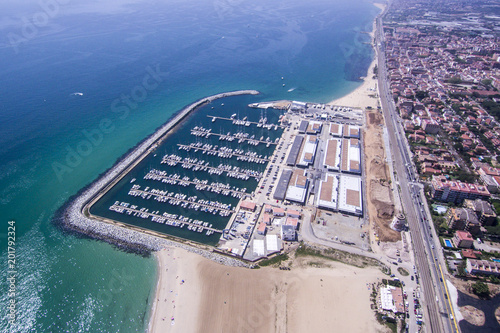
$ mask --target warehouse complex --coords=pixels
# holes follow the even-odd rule
[[[301,120],[297,127],[298,133],[293,139],[289,147],[286,164],[290,169],[283,169],[275,190],[273,198],[277,200],[286,200],[304,205],[310,196],[314,198],[312,203],[319,208],[357,216],[363,216],[362,181],[361,177],[362,171],[362,148],[360,127],[348,124]]]

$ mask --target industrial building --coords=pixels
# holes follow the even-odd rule
[[[289,166],[295,166],[302,144],[304,137],[302,136],[296,136],[293,142],[288,155],[286,163]]]
[[[362,191],[362,183],[361,178],[352,176],[345,175],[341,175],[339,182],[339,189],[338,210],[341,212],[358,216],[363,216]]]
[[[276,187],[273,197],[276,200],[284,200],[290,180],[293,172],[289,169],[284,169],[282,172]]]
[[[344,124],[343,133],[343,137],[346,138],[351,138],[360,139],[360,127],[346,124]]]
[[[318,196],[317,205],[320,208],[337,211],[338,207],[338,197],[339,179],[339,175],[327,174],[326,181],[321,182]]]
[[[306,130],[306,133],[309,134],[316,135],[320,133],[321,133],[322,127],[322,123],[317,121],[310,121]]]
[[[316,153],[317,144],[318,140],[316,136],[312,135],[308,135],[303,145],[302,151],[301,151],[299,160],[296,165],[303,167],[307,167],[312,164],[313,164]]]
[[[341,139],[331,139],[327,141],[326,148],[326,152],[324,155],[323,165],[327,168],[328,171],[340,171],[341,153],[342,153],[341,148]]]
[[[341,162],[341,171],[343,172],[357,174],[361,174],[361,153],[360,144],[359,140],[355,139],[342,139]]]
[[[300,134],[305,134],[308,128],[309,124],[310,123],[306,120],[302,120],[300,124],[298,129]]]
[[[335,137],[341,138],[343,133],[343,126],[340,124],[336,123],[332,123],[331,125],[330,123],[330,132],[329,130],[330,135],[334,136]]]
[[[305,170],[301,169],[296,169],[293,173],[289,183],[288,189],[286,193],[286,198],[287,200],[303,204],[305,203],[306,196],[309,184],[309,180],[307,178],[305,174]]]

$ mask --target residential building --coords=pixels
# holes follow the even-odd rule
[[[281,239],[284,241],[295,241],[296,239],[296,231],[294,227],[290,225],[282,225],[281,228]]]
[[[469,232],[474,235],[480,233],[480,224],[475,213],[472,209],[466,208],[450,208],[448,215],[448,227],[452,229],[459,230],[465,230]]]
[[[471,248],[473,244],[473,240],[472,236],[469,232],[460,230],[457,230],[452,240],[456,248]]]
[[[491,261],[484,260],[466,259],[466,269],[469,274],[474,275],[489,275],[500,276],[500,263]]]
[[[486,186],[460,182],[461,181],[449,181],[440,177],[433,177],[431,184],[431,194],[434,199],[439,201],[450,202],[457,204],[462,203],[466,199],[480,199],[487,200],[490,196],[489,191],[484,187]]]

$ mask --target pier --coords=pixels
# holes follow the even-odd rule
[[[204,127],[200,127],[196,126],[191,131],[191,135],[195,136],[200,137],[208,138],[213,135],[219,137],[219,141],[227,141],[231,142],[238,139],[238,143],[248,142],[248,144],[256,146],[260,144],[266,144],[268,148],[271,145],[276,145],[280,138],[278,138],[273,142],[269,140],[269,136],[265,141],[263,137],[259,139],[255,139],[254,136],[249,137],[249,133],[243,132],[237,132],[232,135],[229,131],[227,134],[215,133],[210,129],[205,129]]]
[[[187,197],[188,195],[154,189],[149,190],[149,186],[142,190],[141,190],[139,185],[134,185],[128,193],[128,195],[135,197],[140,196],[144,199],[148,200],[152,197],[159,202],[167,202],[172,205],[176,206],[181,205],[181,207],[198,211],[198,210],[214,214],[214,215],[218,213],[222,216],[228,216],[235,211],[230,208],[231,204],[223,204],[219,202],[200,199],[197,200],[197,196]]]
[[[214,121],[221,119],[219,120],[231,121],[233,124],[238,125],[245,126],[247,127],[251,125],[255,125],[258,127],[264,128],[269,130],[273,129],[276,130],[279,128],[284,128],[284,126],[276,124],[268,124],[264,122],[254,122],[246,120],[242,120],[233,118],[219,117],[217,116],[207,115],[207,117],[211,118],[213,123]]]
[[[182,159],[180,156],[173,154],[169,155],[165,155],[162,160],[161,164],[166,164],[170,166],[174,167],[181,163],[181,167],[187,169],[193,169],[193,171],[205,171],[212,175],[212,174],[221,175],[225,172],[228,177],[244,180],[248,180],[251,176],[258,180],[262,177],[262,173],[260,172],[249,169],[243,169],[239,167],[222,164],[220,164],[217,167],[209,166],[209,163],[202,160],[187,158]]]
[[[222,230],[214,228],[206,222],[198,220],[194,220],[181,216],[164,213],[161,216],[158,211],[158,213],[150,212],[145,208],[137,209],[137,206],[129,206],[130,204],[123,202],[122,203],[116,202],[114,205],[110,206],[109,210],[122,214],[133,215],[144,219],[151,218],[153,222],[170,225],[171,226],[183,228],[185,224],[188,225],[188,229],[192,231],[199,232],[205,231],[209,234],[214,233],[218,233],[222,234],[224,232]]]
[[[207,180],[202,181],[196,178],[192,180],[186,176],[181,179],[179,175],[167,175],[165,171],[160,171],[155,169],[151,169],[143,178],[147,180],[150,179],[173,185],[186,186],[195,185],[196,190],[203,191],[205,190],[208,191],[226,196],[231,195],[237,198],[241,198],[249,193],[246,193],[246,188],[241,189],[237,188],[237,189],[230,188],[228,184],[218,183],[214,183],[208,184]]]
[[[178,147],[189,152],[192,149],[194,149],[196,153],[199,149],[203,151],[209,155],[215,155],[222,158],[231,158],[237,156],[239,161],[243,161],[256,163],[263,164],[269,161],[269,159],[267,156],[263,157],[254,152],[244,152],[243,150],[224,147],[218,147],[217,145],[209,148],[208,146],[203,147],[201,143],[192,143],[189,145],[181,144],[177,144]]]

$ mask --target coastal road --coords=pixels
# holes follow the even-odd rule
[[[375,42],[377,47],[378,61],[379,92],[384,116],[392,149],[394,168],[397,172],[402,202],[410,229],[418,272],[419,279],[424,297],[427,315],[424,319],[430,332],[457,332],[458,328],[454,319],[452,320],[449,315],[453,312],[445,284],[440,263],[438,259],[438,255],[434,241],[433,232],[427,210],[424,204],[422,187],[416,182],[416,175],[404,134],[398,121],[398,117],[390,89],[385,60],[384,37],[382,26],[382,19],[380,16],[377,20],[377,32],[375,36]]]

